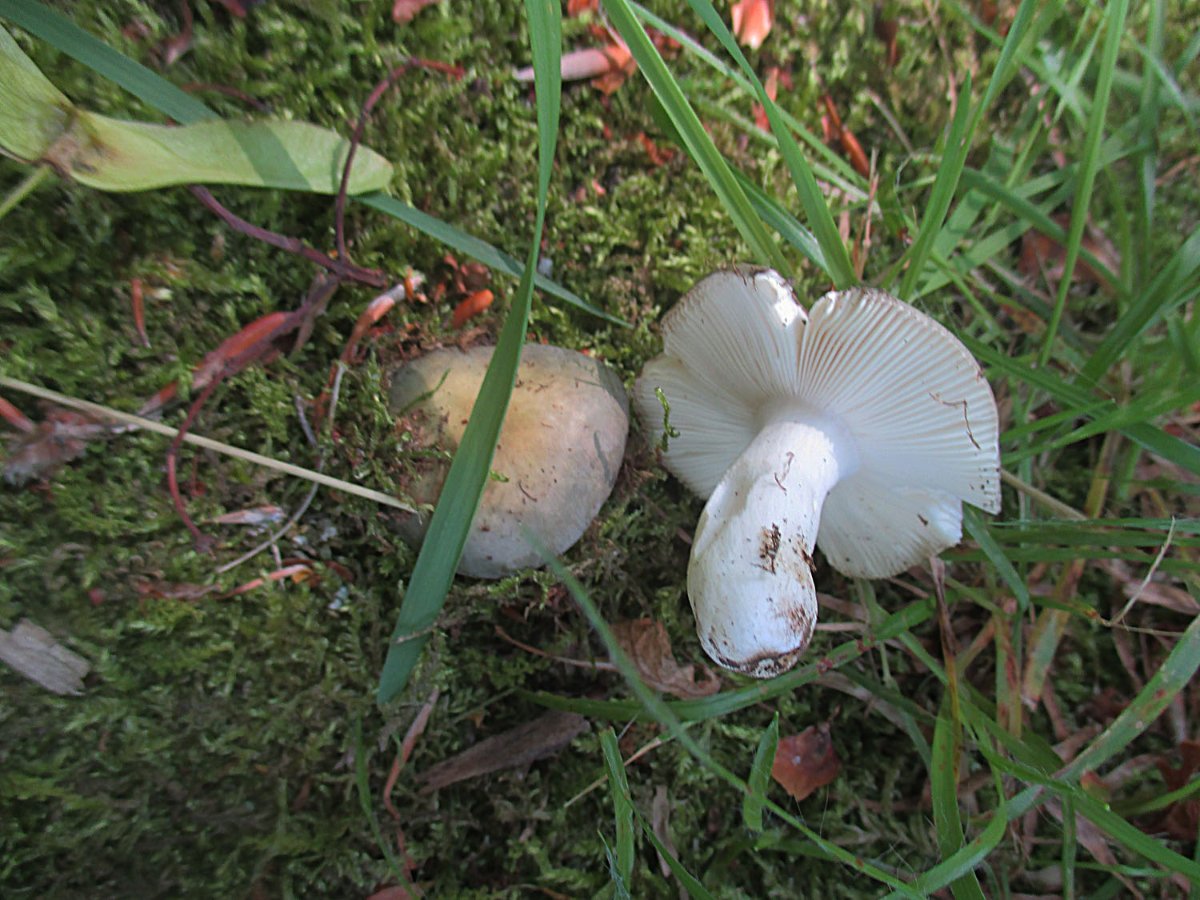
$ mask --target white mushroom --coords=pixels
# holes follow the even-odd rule
[[[526,540],[524,529],[553,554],[562,553],[577,541],[611,492],[623,457],[628,425],[628,402],[622,381],[603,363],[577,352],[533,343],[525,348],[492,465],[494,477],[487,482],[458,567],[459,574],[481,578],[496,578],[543,563],[541,551]],[[478,347],[463,351],[453,348],[437,350],[406,364],[392,375],[389,405],[414,435],[414,448],[456,449],[459,444],[492,354],[492,347]],[[437,500],[449,465],[444,457],[426,461],[424,468],[406,489],[416,502],[429,505]],[[405,516],[400,523],[400,534],[413,545],[419,545],[428,523],[424,516]]]
[[[771,677],[793,666],[809,642],[817,616],[812,553],[818,542],[829,563],[847,575],[878,578],[894,575],[961,540],[961,501],[995,513],[1000,507],[997,411],[991,390],[974,358],[950,332],[909,305],[879,290],[860,288],[826,294],[805,314],[788,283],[774,271],[742,267],[710,275],[690,290],[663,321],[664,353],[646,365],[633,396],[643,425],[654,434],[662,430],[665,397],[670,429],[664,464],[707,503],[696,527],[688,572],[688,590],[703,648],[721,666],[758,677]]]

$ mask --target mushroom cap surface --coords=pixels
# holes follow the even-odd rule
[[[854,576],[886,578],[959,541],[962,500],[992,513],[1000,508],[998,417],[992,391],[972,355],[948,330],[907,304],[878,289],[858,288],[825,294],[805,313],[787,282],[773,270],[739,267],[710,274],[685,295],[663,321],[664,354],[647,364],[633,391],[640,419],[653,434],[662,429],[663,407],[655,392],[660,388],[669,405],[669,425],[677,431],[663,457],[667,467],[701,497],[708,497],[728,469],[768,422],[827,415],[839,424],[854,445],[859,465],[830,490],[821,513],[817,543],[835,569]]]
[[[494,477],[487,482],[458,567],[459,574],[480,578],[497,578],[544,563],[543,555],[521,535],[524,527],[551,553],[561,554],[578,540],[611,492],[622,460],[628,429],[628,401],[622,381],[606,365],[578,352],[532,343],[525,348],[491,468]],[[388,406],[413,433],[416,449],[455,450],[460,442],[494,348],[477,347],[466,350],[442,348],[405,364],[392,375]],[[418,504],[435,504],[450,464],[446,458],[428,460],[419,475],[405,487]],[[399,532],[410,544],[419,545],[428,523],[426,516],[403,516]]]

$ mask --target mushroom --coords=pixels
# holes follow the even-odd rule
[[[575,544],[611,492],[622,460],[628,428],[628,402],[622,381],[606,365],[579,352],[534,343],[525,347],[492,465],[493,476],[485,487],[457,572],[471,577],[495,579],[544,562],[541,551],[524,538],[525,528],[544,548],[557,555]],[[389,407],[413,434],[415,449],[455,449],[459,445],[493,351],[490,347],[440,349],[405,364],[391,376]],[[446,458],[424,459],[406,490],[419,505],[435,503],[449,467]],[[410,544],[419,545],[428,524],[426,515],[406,515],[400,522],[400,533]]]
[[[702,647],[720,666],[757,677],[771,677],[792,667],[809,643],[817,616],[812,553],[818,541],[829,564],[846,575],[873,578],[892,576],[961,540],[961,501],[995,513],[1000,508],[997,410],[991,390],[974,358],[950,332],[909,305],[881,291],[862,287],[824,295],[806,314],[788,283],[773,270],[739,267],[710,275],[693,287],[663,320],[664,353],[646,366],[633,391],[636,408],[647,430],[666,430],[664,465],[707,502],[695,531],[686,581]]]

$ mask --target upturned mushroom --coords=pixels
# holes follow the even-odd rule
[[[526,540],[525,529],[546,549],[557,555],[571,547],[581,536],[611,492],[623,457],[628,427],[628,401],[622,381],[603,363],[577,352],[549,345],[526,345],[492,464],[493,477],[487,483],[457,570],[460,574],[492,580],[544,562],[541,552]],[[413,449],[455,450],[459,444],[494,349],[490,346],[469,349],[443,348],[406,363],[392,375],[388,405],[413,435]],[[406,486],[412,499],[423,506],[436,502],[449,464],[441,455],[418,462],[418,475]],[[400,521],[400,533],[410,544],[419,545],[428,523],[426,515],[407,515]]]
[[[635,405],[646,430],[660,434],[667,415],[665,466],[707,502],[694,533],[686,584],[703,648],[720,666],[757,677],[772,677],[793,666],[808,644],[818,616],[812,554],[818,542],[829,564],[846,575],[873,578],[892,576],[961,540],[962,501],[994,513],[1000,506],[997,410],[991,390],[974,358],[950,332],[906,303],[878,290],[859,288],[825,294],[806,314],[787,282],[775,271],[741,267],[712,274],[693,287],[663,320],[664,352],[647,364],[634,389]]]

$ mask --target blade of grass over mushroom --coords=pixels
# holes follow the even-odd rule
[[[182,124],[218,117],[207,106],[139,63],[125,56],[76,25],[60,13],[41,3],[18,0],[0,0],[0,15],[120,86],[147,104]]]
[[[662,58],[637,20],[627,0],[605,0],[604,5],[612,24],[629,48],[641,72],[669,117],[690,156],[700,168],[758,262],[771,266],[786,276],[791,273],[791,266],[755,211]]]
[[[363,204],[400,220],[446,245],[498,271],[520,278],[524,267],[519,261],[485,241],[433,216],[382,193],[373,193],[356,198]],[[631,327],[629,322],[600,309],[556,282],[539,274],[534,279],[535,287],[597,317],[624,327]]]
[[[641,678],[634,664],[622,647],[581,584],[562,564],[545,553],[547,565],[567,588],[600,638],[610,658],[626,681],[641,707],[703,766],[743,796],[751,789],[745,781],[716,761],[692,736],[671,709]],[[889,886],[907,896],[916,897],[921,895],[891,874],[863,860],[845,849],[826,840],[791,813],[768,798],[764,798],[764,807],[805,836],[826,858],[840,862],[861,875],[865,875]],[[537,539],[527,532],[525,538],[537,547]]]
[[[600,743],[610,790],[613,799],[616,836],[616,867],[621,880],[627,885],[631,882],[635,863],[635,852],[633,818],[634,810],[623,762],[614,730],[610,727],[600,732]]]
[[[1048,323],[1038,361],[1039,366],[1045,366],[1051,357],[1054,341],[1065,307],[1090,210],[1093,187],[1099,167],[1100,146],[1102,141],[1113,77],[1128,8],[1128,0],[1115,0],[1104,7],[1104,26],[1106,30],[1094,95],[1091,101],[1090,116],[1081,157],[1076,189],[1072,205],[1063,265],[1052,315]]]
[[[835,288],[841,290],[851,287],[858,281],[845,246],[819,186],[778,107],[768,94],[733,36],[709,0],[689,0],[689,4],[737,63],[752,86],[755,96],[766,112],[773,134],[778,142],[779,150],[792,178],[807,220],[820,247],[825,261],[825,270],[832,280]]]
[[[448,473],[408,585],[384,663],[377,698],[380,703],[387,703],[403,689],[443,606],[485,485],[517,371],[533,296],[534,279],[543,230],[560,113],[561,14],[556,0],[526,0],[534,66],[538,130],[537,214],[526,265],[468,423]]]
[[[779,740],[779,715],[776,711],[769,726],[763,733],[756,750],[747,782],[748,790],[743,800],[743,822],[751,832],[761,832],[763,828],[763,810],[770,781],[771,771]]]

